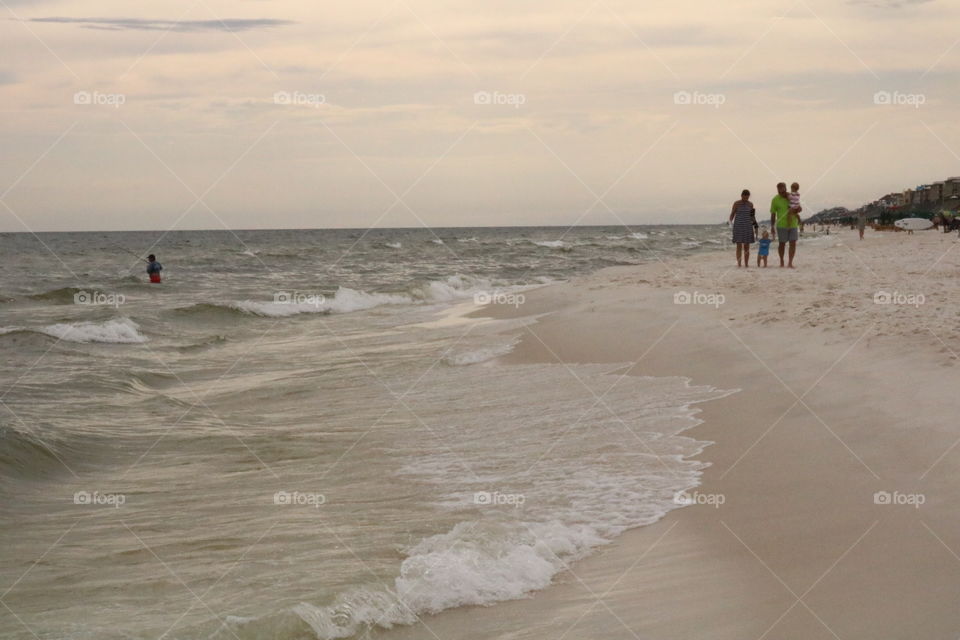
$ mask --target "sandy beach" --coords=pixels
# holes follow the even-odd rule
[[[957,237],[934,233],[871,233],[861,242],[851,230],[801,241],[796,270],[769,268],[736,269],[732,250],[640,267],[608,269],[576,281],[531,292],[522,308],[488,307],[478,313],[491,317],[542,313],[507,359],[511,362],[631,363],[624,375],[687,376],[694,382],[740,392],[701,405],[703,423],[686,435],[714,442],[699,457],[709,463],[691,506],[673,511],[654,525],[632,530],[561,575],[550,588],[518,601],[452,611],[423,619],[425,625],[387,632],[392,637],[535,638],[805,638],[955,638],[960,624],[955,598],[960,583],[960,525],[954,489],[960,479],[960,437],[954,408],[960,338],[960,297],[955,278],[960,262]],[[692,304],[674,303],[685,292],[691,294]]]

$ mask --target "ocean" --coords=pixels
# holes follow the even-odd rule
[[[705,463],[694,458],[708,444],[682,434],[699,422],[697,405],[728,393],[683,379],[628,376],[624,365],[505,364],[499,360],[536,327],[536,317],[497,321],[464,315],[485,303],[523,306],[526,291],[615,265],[643,265],[654,260],[729,247],[729,229],[718,226],[531,228],[221,231],[0,234],[0,600],[0,637],[18,639],[319,639],[365,637],[451,608],[520,599],[548,586],[563,569],[631,528],[653,523],[678,505],[675,494],[697,485]],[[148,284],[143,264],[132,253],[155,253],[164,267],[162,285]]]

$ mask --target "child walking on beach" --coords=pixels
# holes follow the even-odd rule
[[[767,230],[764,228],[761,239],[758,242],[757,266],[760,267],[762,262],[762,267],[767,267],[767,264],[770,246],[772,241]]]

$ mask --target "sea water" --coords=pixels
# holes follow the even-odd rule
[[[464,605],[493,605],[544,589],[570,564],[631,528],[653,523],[676,506],[675,493],[696,485],[704,463],[694,458],[706,444],[681,434],[698,423],[696,405],[727,393],[680,378],[633,377],[620,365],[505,365],[498,360],[536,327],[535,319],[444,321],[480,301],[522,304],[524,291],[608,266],[634,264],[723,246],[728,232],[724,227],[551,228],[405,230],[128,232],[0,235],[0,582],[5,606],[0,632],[4,638],[347,638],[414,622],[421,617]],[[143,264],[127,251],[156,253],[164,268],[164,284],[148,285]]]

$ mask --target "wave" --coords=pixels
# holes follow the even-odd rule
[[[431,304],[472,298],[478,292],[491,290],[493,285],[488,280],[458,274],[442,280],[429,281],[413,285],[407,291],[399,292],[371,292],[341,287],[330,297],[315,295],[298,302],[294,294],[289,301],[266,301],[246,300],[228,303],[201,303],[175,309],[176,313],[190,315],[241,315],[265,317],[288,317],[303,314],[343,314],[391,305]]]
[[[459,606],[488,605],[501,601],[518,599],[551,583],[554,575],[566,568],[566,562],[586,555],[591,548],[605,541],[582,527],[565,525],[558,522],[511,525],[473,521],[459,523],[449,532],[425,538],[408,553],[391,590],[374,587],[360,587],[342,594],[331,605],[319,607],[305,602],[295,606],[292,611],[311,628],[320,640],[347,638],[373,626],[389,628],[395,625],[411,625],[423,614],[434,614]]]
[[[31,334],[38,334],[69,342],[84,343],[114,343],[118,344],[145,343],[148,339],[140,333],[138,325],[127,317],[101,322],[91,322],[59,323],[38,328],[22,327],[0,327],[0,335]]]
[[[402,247],[402,242],[385,242],[387,243],[383,243],[383,245],[389,248],[394,249],[401,249]]]
[[[202,339],[194,343],[177,347],[178,351],[185,353],[200,351],[220,346],[226,343],[229,339],[223,335],[217,334]]]
[[[0,433],[0,476],[17,477],[35,475],[58,468],[66,471],[66,467],[62,466],[61,460],[64,453],[55,443],[45,441],[33,433],[10,427],[1,427]]]
[[[61,304],[73,304],[75,300],[74,295],[88,290],[77,287],[61,287],[28,296],[32,300],[42,300],[54,302]]]
[[[101,343],[145,343],[148,339],[140,333],[138,325],[127,317],[101,322],[60,323],[43,327],[38,331],[65,341],[84,343],[94,342]]]
[[[570,247],[562,240],[548,241],[538,241],[530,240],[530,243],[534,244],[534,245],[546,248],[563,250],[564,251],[569,251],[573,249]]]
[[[384,293],[372,293],[341,287],[332,298],[317,299],[309,302],[260,302],[247,300],[230,306],[253,315],[268,317],[284,317],[308,313],[346,313],[370,309],[384,305],[409,304],[412,300],[408,296]]]
[[[437,238],[433,238],[428,242],[439,245],[443,245],[446,243],[441,239]]]

